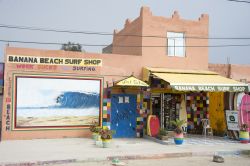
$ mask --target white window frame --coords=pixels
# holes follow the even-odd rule
[[[167,54],[168,56],[185,57],[185,50],[186,52],[185,45],[185,34],[182,32],[167,32]]]

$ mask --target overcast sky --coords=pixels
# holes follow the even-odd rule
[[[134,19],[139,16],[141,6],[147,6],[151,8],[153,15],[159,16],[170,17],[175,10],[179,11],[180,17],[186,19],[197,20],[202,13],[209,14],[210,22],[209,29],[210,37],[246,37],[250,38],[250,3],[239,3],[226,0],[87,0],[0,0],[0,24],[47,28],[54,29],[102,32],[108,32],[113,33],[114,29],[122,29],[127,18]],[[0,28],[0,40],[16,40],[27,41],[48,42],[65,43],[69,41],[85,44],[110,44],[112,41],[112,36],[102,36],[64,33],[46,32],[23,30]],[[227,63],[227,56],[232,64],[250,64],[250,46],[246,47],[235,47],[209,48],[209,63]],[[250,39],[246,40],[210,40],[209,45],[240,44],[250,44]],[[53,49],[60,49],[60,45],[43,45],[10,43],[10,46],[38,48]],[[96,52],[101,53],[102,47],[83,47],[88,52]],[[3,54],[6,43],[0,41],[0,61],[3,61]]]

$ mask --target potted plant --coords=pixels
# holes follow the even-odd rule
[[[248,143],[249,141],[249,133],[247,129],[248,129],[248,124],[242,124],[240,129],[239,138],[241,143]]]
[[[174,127],[175,125],[175,131],[174,129],[175,134],[174,139],[175,144],[180,145],[183,143],[183,139],[184,139],[182,126],[187,123],[186,122],[185,120],[180,120],[176,119],[176,121],[171,121],[171,123]]]
[[[107,128],[103,128],[105,129],[101,129],[99,132],[99,133],[101,137],[102,143],[104,148],[106,148],[110,146],[110,141],[111,143],[112,136],[114,133],[114,131]]]
[[[159,130],[158,137],[159,139],[164,140],[168,140],[168,131],[162,128]]]
[[[100,129],[98,126],[99,125],[97,121],[93,121],[91,125],[90,124],[90,128],[89,128],[92,133],[92,138],[97,141],[97,139],[98,141],[100,137],[99,133]]]

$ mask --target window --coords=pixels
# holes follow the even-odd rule
[[[184,57],[185,55],[185,44],[184,33],[167,32],[167,43],[168,45],[167,50],[168,56],[173,56]]]

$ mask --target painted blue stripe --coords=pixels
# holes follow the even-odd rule
[[[240,141],[245,140],[245,141],[250,139],[246,138],[240,138]]]
[[[103,122],[103,126],[109,126],[107,122]]]

